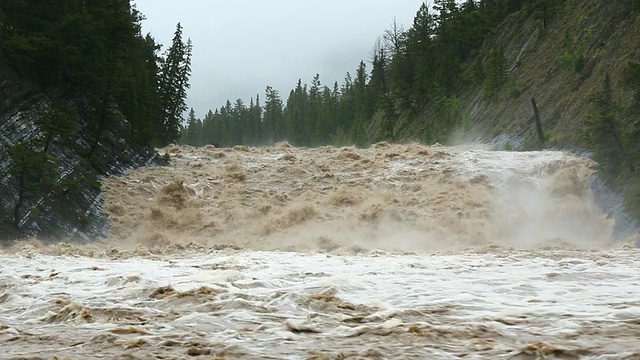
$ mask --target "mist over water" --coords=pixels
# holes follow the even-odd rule
[[[578,248],[596,248],[610,245],[613,221],[602,214],[589,192],[589,181],[594,171],[594,163],[587,159],[555,151],[527,152],[505,152],[466,147],[447,148],[379,143],[368,149],[322,147],[317,149],[301,149],[282,144],[274,147],[229,149],[176,147],[165,149],[172,157],[172,166],[167,168],[149,168],[133,172],[128,178],[110,179],[107,183],[107,209],[111,218],[114,236],[133,244],[166,245],[177,241],[240,246],[255,250],[327,250],[345,252],[376,249],[414,251],[460,250],[472,246],[494,245],[521,248],[531,248],[552,242]]]
[[[615,219],[598,208],[590,189],[595,167],[591,160],[559,151],[503,152],[485,148],[376,144],[367,149],[325,147],[314,149],[295,148],[283,143],[272,147],[231,149],[174,147],[159,150],[171,155],[171,166],[137,169],[126,176],[105,180],[106,208],[111,220],[113,238],[89,245],[43,245],[35,241],[1,250],[0,259],[0,358],[96,357],[141,359],[204,356],[211,358],[319,359],[460,358],[525,359],[550,358],[634,359],[640,357],[638,310],[640,295],[639,252],[633,245],[637,237],[617,238]]]

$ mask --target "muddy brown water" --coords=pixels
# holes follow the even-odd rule
[[[159,150],[171,154],[171,166],[139,169],[123,177],[106,179],[106,209],[112,222],[112,238],[85,246],[64,244],[45,246],[35,240],[2,250],[0,265],[0,359],[179,359],[196,357],[218,359],[640,359],[640,253],[632,244],[638,239],[611,239],[614,220],[599,212],[587,187],[595,166],[590,160],[559,152],[503,152],[477,147],[453,147],[377,144],[367,149],[325,147],[314,149],[295,148],[284,143],[271,147],[230,149],[174,147]]]

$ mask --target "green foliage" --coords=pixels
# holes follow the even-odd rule
[[[68,106],[61,104],[54,104],[48,109],[39,114],[40,115],[36,121],[36,123],[40,128],[40,138],[38,139],[39,145],[43,147],[43,151],[47,153],[51,144],[56,140],[60,142],[63,146],[67,147],[71,145],[71,138],[76,135],[78,129],[76,121],[73,117],[71,110]]]
[[[398,121],[398,116],[393,99],[389,94],[385,94],[381,100],[379,106],[379,113],[382,117],[381,124],[381,131],[380,131],[382,139],[381,140],[395,141],[395,135],[394,130]]]
[[[188,116],[187,125],[186,129],[181,133],[180,141],[179,142],[183,144],[188,144],[192,146],[202,146],[205,144],[204,141],[203,125],[202,121],[195,116],[195,112],[193,108],[191,108]]]
[[[162,107],[163,110],[161,124],[157,137],[159,146],[165,146],[178,140],[182,129],[183,115],[187,111],[186,98],[186,92],[189,87],[189,79],[191,72],[191,64],[192,44],[190,39],[184,42],[182,38],[182,26],[178,22],[174,35],[171,46],[168,50],[164,59],[162,59],[160,71],[160,88]]]
[[[338,129],[336,130],[336,134],[331,137],[331,144],[334,146],[339,147],[348,146],[350,141],[348,136],[347,135],[340,126]]]
[[[22,218],[21,208],[27,200],[36,197],[40,194],[52,191],[56,187],[57,169],[57,162],[55,158],[49,154],[36,148],[30,142],[24,141],[8,147],[8,154],[12,162],[9,172],[13,179],[15,188],[18,194],[16,203],[14,205],[13,216],[14,225],[19,228]]]
[[[267,85],[266,92],[265,90],[266,96],[263,122],[266,136],[264,140],[268,143],[274,143],[285,139],[285,132],[283,108],[283,103],[279,95],[278,91]],[[307,127],[307,133],[310,133],[312,129],[306,123]]]
[[[507,78],[507,60],[504,54],[504,50],[501,46],[497,46],[490,49],[488,52],[486,68],[485,72],[486,76],[483,83],[484,93],[488,99],[495,99],[499,93]]]
[[[508,95],[509,99],[513,99],[517,98],[522,94],[523,90],[519,86],[515,85],[509,89]]]
[[[640,174],[637,169],[640,163],[640,132],[640,61],[630,61],[626,69],[625,87],[633,93],[633,100],[625,112],[626,117],[631,119],[631,123],[624,135],[624,142],[628,155],[629,171],[625,172],[618,183],[624,184],[625,208],[637,218],[640,218]]]
[[[372,141],[384,140],[393,141],[397,138],[399,118],[408,123],[420,116],[426,107],[435,103],[438,114],[437,119],[426,124],[424,139],[444,142],[451,139],[454,131],[466,128],[470,118],[454,95],[459,86],[467,82],[483,84],[490,97],[495,96],[506,80],[506,62],[503,49],[499,47],[490,52],[486,65],[471,61],[493,29],[511,13],[519,10],[525,0],[488,0],[457,2],[453,0],[435,0],[431,10],[426,2],[417,11],[412,27],[406,31],[395,22],[376,43],[373,49],[370,72],[364,60],[359,63],[353,77],[349,72],[341,85],[335,83],[333,87],[323,86],[317,73],[309,86],[300,80],[288,94],[286,101],[281,101],[278,92],[268,86],[264,108],[257,101],[247,106],[231,106],[230,102],[205,116],[202,122],[202,132],[207,139],[202,143],[213,143],[220,146],[232,146],[238,144],[261,144],[284,140],[299,146],[313,146],[330,143],[366,146]],[[196,140],[189,140],[190,145],[197,144]]]
[[[636,218],[640,219],[640,176],[636,176],[631,178],[624,191],[625,209],[630,213]]]
[[[436,118],[426,124],[423,138],[428,142],[437,142],[446,143],[450,142],[452,135],[456,132],[463,132],[469,130],[471,118],[468,113],[463,110],[461,102],[455,95],[443,96],[437,100],[436,107],[437,109]]]
[[[555,61],[564,66],[567,70],[581,73],[586,63],[585,51],[582,42],[577,38],[573,39],[570,34],[568,28],[565,28],[563,43],[563,47],[566,53],[555,58]]]
[[[602,91],[597,93],[591,97],[592,104],[586,123],[586,136],[594,152],[594,158],[598,163],[598,168],[603,179],[615,187],[623,189],[625,197],[625,208],[635,216],[640,218],[640,176],[636,170],[640,159],[640,149],[637,140],[640,134],[640,123],[636,120],[635,125],[630,131],[626,131],[622,119],[625,114],[629,114],[633,117],[637,117],[640,113],[634,106],[625,109],[613,100],[611,82],[607,74]],[[640,88],[640,82],[636,82],[635,66],[632,62],[628,69],[628,83],[632,89]]]
[[[635,11],[640,10],[640,2],[636,0],[615,0],[615,3],[620,5],[624,7],[626,9],[631,11]]]
[[[150,35],[142,36],[141,29],[143,15],[132,6],[130,0],[91,1],[65,0],[56,1],[14,0],[4,0],[0,14],[0,52],[9,65],[41,90],[62,89],[67,93],[80,94],[93,110],[93,114],[88,114],[93,136],[91,148],[87,150],[87,157],[93,156],[103,133],[115,126],[120,113],[125,115],[131,126],[130,136],[132,140],[145,144],[160,144],[175,140],[179,132],[178,123],[184,111],[184,93],[188,85],[189,59],[191,48],[189,43],[175,42],[167,53],[166,61],[155,53],[161,48]]]
[[[599,163],[599,167],[605,179],[612,182],[616,182],[621,174],[631,165],[629,157],[624,145],[622,133],[622,127],[620,122],[621,108],[619,104],[614,101],[610,79],[608,75],[603,86],[603,90],[591,96],[591,105],[588,117],[585,121],[585,137],[592,149],[594,149],[594,159]]]
[[[640,114],[640,61],[632,61],[627,65],[626,72],[625,87],[632,91],[633,95],[633,103],[631,109],[634,113]]]
[[[182,41],[180,24],[173,43],[163,58],[157,54],[161,47],[150,35],[143,36],[141,30],[142,14],[127,0],[84,1],[74,0],[43,1],[30,0],[3,0],[0,9],[0,52],[2,60],[37,90],[47,95],[53,102],[50,107],[36,116],[34,121],[39,130],[35,137],[9,147],[7,154],[11,162],[8,171],[17,199],[13,209],[14,225],[19,228],[27,215],[33,219],[39,208],[24,209],[36,199],[77,194],[86,185],[98,189],[101,185],[97,178],[106,172],[108,159],[113,156],[126,163],[129,159],[122,154],[133,142],[143,145],[162,145],[175,140],[179,134],[190,70],[191,43]],[[72,148],[83,157],[74,170],[77,176],[59,179],[57,160],[51,156],[51,147]],[[106,147],[116,149],[114,154],[102,154]],[[77,141],[80,125],[83,129],[82,141]],[[83,178],[79,183],[75,178]]]
[[[558,11],[566,0],[526,0],[525,3],[525,8],[538,20],[542,21],[544,28],[551,19]]]

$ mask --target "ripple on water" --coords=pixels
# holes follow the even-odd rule
[[[234,253],[235,270],[205,269],[197,264],[212,264],[224,254],[193,257],[171,257],[161,260],[135,259],[115,260],[39,255],[26,259],[18,255],[5,255],[0,266],[4,302],[0,302],[0,339],[5,353],[14,356],[37,356],[43,352],[58,356],[80,357],[98,353],[115,356],[181,356],[196,354],[243,358],[293,356],[299,358],[347,356],[418,357],[439,356],[443,358],[462,356],[501,358],[548,356],[563,358],[631,355],[640,350],[636,335],[640,333],[639,313],[635,308],[640,297],[640,276],[634,275],[636,250],[626,249],[607,252],[613,256],[608,266],[590,266],[601,257],[599,252],[568,253],[557,260],[534,256],[526,251],[512,251],[507,257],[488,254],[355,256],[334,256],[273,252]],[[28,277],[44,262],[43,275],[55,269],[56,276]]]

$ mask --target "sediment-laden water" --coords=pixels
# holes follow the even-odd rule
[[[301,149],[282,144],[273,147],[228,149],[175,147],[160,150],[171,154],[171,166],[135,170],[125,177],[105,180],[106,208],[112,222],[112,238],[89,245],[42,245],[36,240],[4,248],[0,254],[0,359],[72,358],[167,359],[181,358],[270,359],[635,359],[640,358],[640,251],[633,246],[637,238],[613,239],[615,220],[596,207],[588,185],[595,168],[592,161],[562,152],[502,152],[479,148],[379,144],[368,149],[334,148]]]

